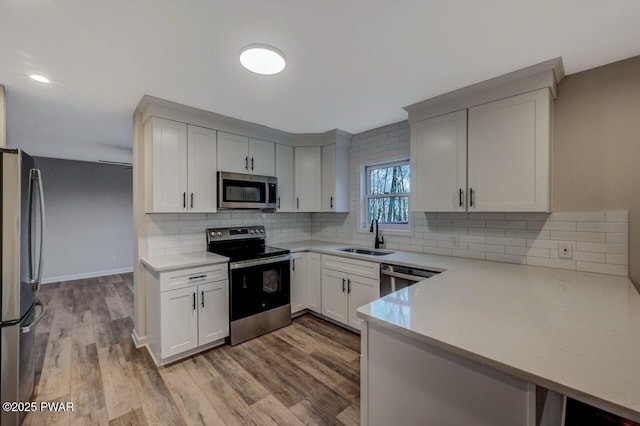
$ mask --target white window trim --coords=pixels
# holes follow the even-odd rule
[[[367,223],[366,207],[367,191],[367,177],[366,168],[380,165],[397,163],[409,161],[409,158],[403,156],[377,160],[378,161],[358,164],[359,180],[359,205],[358,203],[359,216],[358,233],[369,233],[370,223]],[[386,225],[380,224],[379,229],[387,235],[413,236],[413,215],[410,204],[411,202],[411,197],[409,197],[408,225]]]

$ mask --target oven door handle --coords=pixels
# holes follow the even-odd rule
[[[256,259],[234,262],[230,263],[229,267],[231,270],[247,268],[257,266],[275,263],[286,261],[290,261],[292,255],[286,254],[288,255],[284,255],[273,257]]]

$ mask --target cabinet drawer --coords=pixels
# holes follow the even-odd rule
[[[323,268],[335,270],[351,274],[374,279],[379,281],[379,264],[373,262],[363,261],[335,256],[327,255],[322,255],[322,264]]]
[[[228,279],[228,266],[226,262],[222,264],[210,265],[194,268],[177,270],[163,273],[160,275],[161,287],[161,292],[209,282],[224,280]]]

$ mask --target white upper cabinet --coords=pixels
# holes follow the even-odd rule
[[[321,186],[321,162],[322,160],[321,147],[296,147],[294,150],[294,186],[295,190],[294,211],[299,212],[317,212],[321,211]]]
[[[216,211],[217,201],[216,168],[217,161],[216,136],[216,131],[214,130],[189,125],[187,129],[188,137],[188,143],[187,147],[188,155],[188,165],[187,169],[188,173],[187,183],[188,191],[188,211],[204,213]]]
[[[349,212],[349,154],[348,147],[331,144],[322,147],[322,195],[321,206],[323,212]]]
[[[411,211],[447,212],[452,211],[465,211],[467,160],[467,111],[463,110],[418,122],[411,126]]]
[[[468,163],[469,211],[539,211],[543,212],[550,211],[551,95],[549,89],[542,89],[537,91],[515,96],[475,107],[469,109]]]
[[[255,139],[249,139],[249,173],[258,175],[271,176],[275,176],[275,143]]]
[[[152,186],[152,190],[147,192],[146,209],[148,213],[203,212],[216,212],[216,168],[216,131],[173,121],[153,117],[148,120],[145,126],[145,153],[151,160],[151,167],[145,169],[148,175],[147,184]]]
[[[222,132],[218,132],[218,150],[217,167],[219,171],[233,172],[238,173],[249,173],[249,157],[248,153],[249,137]]]
[[[271,176],[275,176],[275,145],[274,143],[223,132],[219,132],[218,137],[218,170],[230,172]]]
[[[275,144],[275,175],[278,181],[277,186],[278,194],[276,212],[290,212],[294,211],[294,148],[290,146]]]

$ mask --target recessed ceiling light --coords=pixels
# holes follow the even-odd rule
[[[284,54],[276,48],[272,46],[261,44],[252,44],[243,48],[240,53],[240,62],[248,70],[258,74],[267,75],[271,75],[279,73],[285,68],[286,64]]]
[[[30,78],[36,81],[43,83],[49,83],[50,81],[49,79],[41,75],[33,74],[29,76],[31,77]]]

